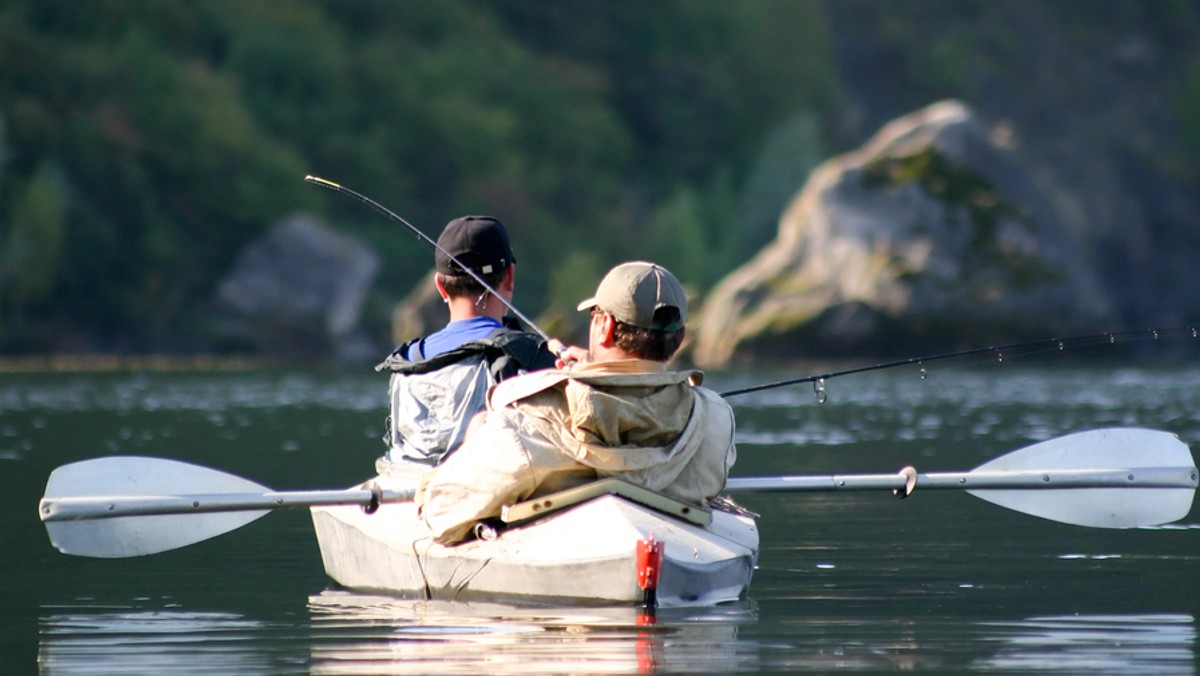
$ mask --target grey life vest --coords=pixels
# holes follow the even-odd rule
[[[473,416],[485,408],[488,389],[498,382],[521,373],[553,367],[555,358],[538,335],[506,327],[495,329],[487,338],[466,343],[455,349],[424,360],[411,361],[406,357],[419,341],[412,341],[397,348],[375,370],[391,372],[389,387],[389,413],[385,442],[389,445],[388,458],[394,462],[400,460],[435,465],[460,445]]]

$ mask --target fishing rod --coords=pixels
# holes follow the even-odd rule
[[[1193,338],[1200,338],[1200,330],[1196,327],[1172,327],[1101,333],[1061,338],[1054,338],[992,346],[901,359],[792,379],[778,381],[722,392],[720,396],[727,397],[805,383],[812,383],[819,403],[824,403],[827,398],[825,382],[832,378],[909,365],[919,366],[922,380],[926,377],[924,363],[983,354],[993,354],[997,361],[1003,361],[1005,352],[1033,350],[1024,354],[1036,352],[1035,348],[1049,348],[1063,351],[1068,347],[1083,346],[1091,344],[1116,344],[1118,340],[1145,338],[1157,340],[1165,334],[1187,332]]]
[[[551,337],[512,303],[499,294],[482,276],[461,262],[418,228],[394,212],[372,199],[356,191],[339,184],[314,175],[305,175],[305,181],[330,190],[348,195],[375,209],[392,220],[405,226],[421,239],[432,246],[470,276],[533,331],[546,341],[548,347],[553,354],[561,356],[565,349],[564,343]]]

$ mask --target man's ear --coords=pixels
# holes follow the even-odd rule
[[[449,295],[443,284],[440,273],[435,273],[434,278],[436,289],[444,302],[448,302]]]
[[[615,346],[614,338],[614,334],[616,322],[615,318],[611,314],[605,313],[601,315],[601,321],[598,328],[601,347],[609,348]]]

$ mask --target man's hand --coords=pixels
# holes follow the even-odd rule
[[[560,352],[555,364],[557,369],[564,370],[570,370],[571,367],[579,363],[586,363],[588,360],[588,351],[584,348],[576,346],[566,346]]]

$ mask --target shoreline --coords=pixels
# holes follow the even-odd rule
[[[262,357],[198,355],[124,355],[102,354],[56,354],[52,355],[0,356],[0,373],[99,372],[126,372],[149,371],[163,372],[182,371],[245,371],[266,369],[278,364]]]

